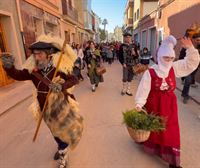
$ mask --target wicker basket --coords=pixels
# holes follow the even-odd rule
[[[102,66],[101,67],[97,67],[96,70],[97,75],[104,75],[102,74],[106,73],[106,68]]]
[[[129,127],[127,127],[129,134],[134,141],[137,142],[144,142],[149,139],[150,134],[151,132],[150,131],[140,130],[136,130]]]
[[[139,63],[140,64],[135,64],[137,65],[133,66],[133,70],[134,74],[138,74],[142,73],[148,69],[148,65],[146,65]]]

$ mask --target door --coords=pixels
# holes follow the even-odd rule
[[[150,49],[151,55],[154,55],[155,54],[156,46],[156,28],[152,28],[151,30],[150,28]]]
[[[15,80],[13,80],[6,75],[6,73],[3,68],[1,60],[0,61],[0,87],[3,86],[7,85],[13,82]],[[5,40],[6,42],[5,38],[2,25],[1,22],[1,17],[0,20],[0,56],[2,52],[7,52],[7,50]]]

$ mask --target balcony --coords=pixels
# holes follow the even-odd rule
[[[67,1],[66,0],[62,0],[62,5],[63,15],[68,17],[74,21],[78,22],[78,12],[75,8],[68,4],[67,5]]]

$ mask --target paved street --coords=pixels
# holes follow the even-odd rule
[[[85,127],[82,139],[78,147],[70,153],[70,168],[164,168],[168,166],[157,157],[151,156],[143,152],[142,147],[134,143],[129,136],[125,127],[122,123],[122,111],[126,110],[134,107],[134,101],[133,97],[124,96],[123,98],[120,94],[121,86],[121,69],[120,64],[116,63],[111,66],[107,66],[107,72],[105,76],[105,82],[101,84],[95,93],[91,93],[89,81],[84,73],[85,80],[78,85],[75,90],[75,94],[80,104],[81,113],[85,119]],[[55,168],[57,164],[53,159],[53,156],[56,150],[56,145],[50,133],[44,123],[42,124],[36,144],[31,142],[36,125],[31,114],[27,109],[31,102],[31,98],[30,97],[5,113],[0,118],[0,168]],[[200,106],[191,101],[186,106],[182,103],[179,90],[177,91],[179,110],[181,132],[182,154],[181,160],[183,168],[200,168],[200,119],[196,116],[200,115]],[[138,79],[133,81],[132,88],[135,91],[137,87],[139,77],[136,78]]]

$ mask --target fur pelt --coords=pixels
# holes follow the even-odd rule
[[[57,137],[68,144],[69,144],[70,148],[74,149],[80,140],[82,135],[83,127],[83,118],[77,113],[76,112],[77,108],[74,108],[74,103],[72,103],[73,98],[72,100],[69,95],[66,99],[65,95],[61,92],[57,93],[51,92],[49,96],[46,110],[44,114],[44,120],[54,136]],[[58,83],[62,84],[63,83],[62,79],[58,78],[57,77],[53,82]]]
[[[78,113],[77,112],[79,111],[77,102],[69,96],[68,95],[67,99],[63,92],[56,93],[52,92],[51,92],[47,101],[47,107],[43,117],[44,120],[53,135],[53,136],[57,137],[62,140],[62,141],[67,143],[72,150],[76,147],[80,140],[82,136],[83,128],[83,120],[82,116]],[[34,91],[34,96],[35,100],[30,107],[31,111],[33,112],[34,116],[37,121],[41,115],[39,104],[36,96]],[[53,82],[62,84],[65,81],[59,77],[56,77],[53,81]]]

